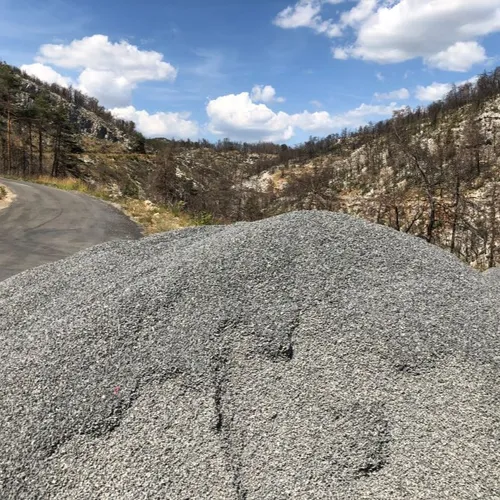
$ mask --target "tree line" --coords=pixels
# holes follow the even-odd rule
[[[80,143],[80,133],[72,116],[72,110],[85,109],[95,114],[118,129],[140,141],[142,137],[136,132],[134,123],[122,120],[117,120],[94,99],[71,87],[65,88],[56,84],[48,85],[16,68],[5,63],[0,63],[0,173],[25,176],[39,175],[64,176],[69,172],[77,173],[76,155],[83,152]]]

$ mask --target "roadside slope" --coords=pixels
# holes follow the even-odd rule
[[[6,185],[16,196],[10,207],[0,212],[0,280],[36,266],[61,259],[93,245],[113,240],[139,238],[141,234],[138,226],[114,208],[98,200],[79,193],[67,192],[44,186],[2,179],[2,184]]]

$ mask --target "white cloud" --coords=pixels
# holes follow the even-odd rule
[[[301,113],[288,116],[291,124],[305,131],[310,132],[332,131],[338,127],[336,118],[325,111],[319,111],[311,113],[307,111]]]
[[[124,40],[113,44],[106,35],[95,35],[78,40],[74,40],[69,44],[50,44],[42,45],[36,59],[38,63],[47,63],[58,67],[81,70],[78,82],[79,89],[99,99],[107,107],[124,106],[130,103],[132,92],[139,83],[152,80],[171,81],[175,80],[177,71],[170,63],[163,61],[163,54],[153,51],[144,51]]]
[[[428,86],[418,86],[415,93],[416,98],[421,101],[426,102],[430,102],[439,100],[446,96],[450,91],[454,85],[451,83],[442,83],[434,82]],[[469,83],[473,84],[477,82],[478,77],[473,77],[473,78],[463,81],[456,83],[457,86],[460,86]]]
[[[263,86],[259,85],[255,85],[252,90],[251,97],[253,102],[257,102],[268,103],[277,102],[281,103],[286,101],[283,97],[276,97],[276,91],[273,87],[269,85]]]
[[[321,0],[300,0],[293,6],[289,6],[280,12],[274,20],[274,24],[285,29],[292,29],[302,27],[312,28],[316,33],[325,35],[331,38],[341,35],[341,30],[338,24],[334,23],[330,20],[323,20],[320,15],[322,4]],[[343,0],[334,1],[330,0],[326,3],[341,3]]]
[[[405,88],[400,88],[402,89],[392,91],[385,93],[375,93],[374,96],[377,100],[394,100],[392,99],[400,100],[404,100],[409,98],[410,96],[410,92]]]
[[[385,79],[385,78],[381,72],[377,72],[376,75],[377,80],[382,81],[386,80]]]
[[[377,7],[377,0],[359,0],[358,4],[350,10],[346,12],[341,15],[342,26],[355,26],[359,25],[364,21],[371,16]]]
[[[63,87],[69,87],[72,83],[71,78],[65,77],[57,72],[49,66],[39,63],[35,63],[27,65],[22,65],[21,70],[26,72],[26,73],[39,79],[50,84],[55,83]]]
[[[250,93],[244,92],[237,95],[233,94],[222,96],[209,102],[206,109],[209,120],[208,129],[216,135],[242,140],[256,141],[260,140],[269,141],[286,141],[293,137],[297,128],[312,133],[331,133],[344,127],[355,127],[365,124],[368,119],[378,117],[390,117],[395,110],[401,108],[395,103],[374,106],[363,104],[357,108],[342,114],[333,115],[325,111],[310,112],[305,110],[301,113],[291,114],[283,112],[276,112],[264,104],[258,104],[253,101]]]
[[[353,110],[349,111],[343,115],[347,120],[351,120],[351,126],[357,126],[361,125],[366,122],[363,120],[367,117],[384,117],[391,116],[394,111],[404,108],[395,102],[393,102],[388,105],[372,105],[362,104],[357,108]]]
[[[418,86],[415,94],[416,98],[421,101],[425,101],[429,102],[438,100],[445,96],[452,88],[452,84],[446,83],[439,83],[435,82],[428,86]]]
[[[95,70],[87,68],[80,73],[78,88],[86,94],[97,98],[103,104],[108,107],[116,107],[127,106],[132,101],[132,91],[136,88],[136,84],[128,79],[124,76],[119,74],[112,70]]]
[[[36,64],[26,65],[21,68],[49,83],[55,82],[67,87],[72,80],[61,75],[47,64],[68,69],[79,70],[78,80],[74,83],[75,87],[89,95],[98,98],[101,104],[110,108],[115,117],[136,122],[138,130],[148,137],[162,136],[182,138],[195,137],[199,134],[199,128],[196,122],[189,119],[189,113],[176,113],[160,112],[152,114],[136,109],[131,105],[133,92],[139,83],[149,81],[174,81],[178,72],[170,63],[163,61],[163,55],[154,51],[145,51],[124,41],[113,43],[105,35],[95,35],[72,41],[68,44],[49,44],[41,46]]]
[[[290,123],[289,115],[283,112],[275,113],[264,104],[255,104],[247,91],[237,95],[233,94],[222,96],[210,101],[207,106],[206,111],[210,121],[208,130],[217,135],[228,136],[232,138],[250,140],[285,141],[293,137],[293,129]]]
[[[199,133],[199,129],[198,124],[194,121],[189,120],[189,113],[170,113],[160,112],[151,114],[143,110],[137,110],[132,106],[121,108],[115,108],[110,110],[113,115],[117,118],[135,122],[138,130],[147,137],[156,137],[179,138],[185,139],[190,138],[195,138]]]
[[[143,51],[125,41],[114,43],[110,42],[107,36],[99,34],[73,41],[67,45],[46,44],[41,46],[37,59],[41,62],[47,62],[56,66],[67,68],[91,68],[98,71],[105,71],[113,67],[115,71],[122,71],[135,81],[150,80],[173,80],[176,76],[176,70],[168,63],[163,61],[163,55],[154,51]]]
[[[475,64],[482,63],[487,59],[485,49],[476,42],[458,42],[445,50],[431,56],[426,60],[429,65],[440,69],[452,71],[465,72]]]
[[[311,113],[306,111],[299,114],[290,115],[290,120],[293,125],[307,132],[317,132],[330,133],[345,127],[350,128],[358,127],[365,124],[372,118],[391,117],[394,111],[403,108],[394,102],[387,105],[368,105],[363,103],[358,107],[341,114],[333,115],[325,111]]]
[[[313,27],[315,23],[314,21],[321,11],[321,5],[319,1],[305,0],[301,0],[294,6],[289,6],[279,13],[274,21],[277,26],[287,29],[302,27]]]
[[[476,64],[484,62],[486,58],[486,52],[478,42],[479,37],[500,31],[500,5],[498,0],[355,0],[356,5],[349,10],[337,14],[337,19],[325,19],[321,17],[323,9],[321,0],[301,0],[296,4],[282,11],[275,20],[275,24],[284,28],[308,27],[316,32],[332,36],[327,32],[323,32],[317,27],[324,24],[335,28],[335,35],[352,38],[353,33],[355,41],[344,46],[338,45],[332,49],[333,56],[337,59],[355,58],[380,63],[397,63],[421,57],[428,65],[443,69],[455,71],[466,71]]]
[[[332,54],[335,59],[341,60],[345,60],[349,59],[349,50],[348,48],[334,47],[332,50]]]
[[[311,100],[310,103],[313,106],[317,108],[322,108],[323,106],[322,102],[317,100]]]

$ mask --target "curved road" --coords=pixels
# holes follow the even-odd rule
[[[16,196],[11,205],[0,211],[0,281],[27,269],[46,263],[61,259],[93,245],[116,239],[138,239],[141,235],[139,227],[118,210],[103,202],[80,193],[68,192],[36,184],[0,179],[1,183],[7,186]]]

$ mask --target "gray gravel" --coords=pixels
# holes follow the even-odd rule
[[[500,289],[493,281],[423,241],[343,215],[321,212],[298,212],[255,223],[181,230],[137,241],[108,243],[82,252],[66,260],[29,271],[0,283],[0,425],[0,499],[382,499],[500,499],[500,345],[498,305]]]

